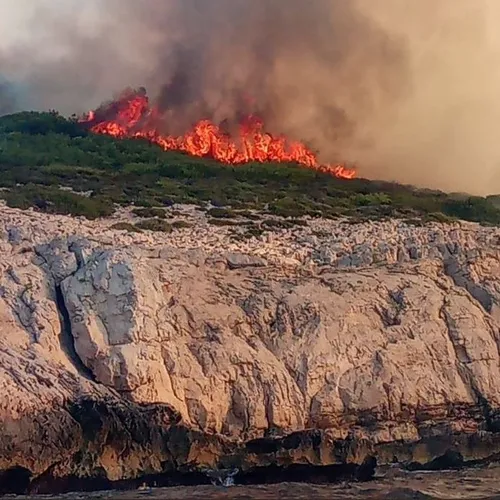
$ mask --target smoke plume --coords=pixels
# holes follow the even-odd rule
[[[258,112],[264,119],[268,129],[310,143],[323,160],[357,162],[361,175],[450,190],[484,193],[500,191],[500,142],[495,135],[500,116],[500,37],[489,24],[500,17],[500,4],[495,0],[283,0],[86,0],[17,0],[15,8],[0,0],[0,81],[9,82],[8,88],[0,82],[0,113],[28,107],[58,110],[66,114],[80,113],[94,108],[126,87],[145,86],[165,115],[165,125],[171,133],[182,132],[201,117],[231,124],[247,112]],[[22,93],[9,90],[23,88]]]

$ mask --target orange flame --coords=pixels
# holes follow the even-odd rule
[[[320,164],[315,154],[303,142],[287,140],[284,136],[275,137],[265,132],[263,122],[255,116],[249,116],[239,125],[239,135],[235,140],[221,130],[221,127],[208,120],[201,120],[182,136],[161,135],[154,125],[158,114],[156,109],[150,107],[148,96],[142,93],[126,93],[122,97],[105,108],[90,112],[81,122],[88,124],[92,133],[109,135],[118,138],[143,138],[158,145],[166,151],[181,151],[193,156],[211,158],[228,165],[239,165],[251,162],[295,163],[314,170],[325,172],[340,178],[351,179],[356,178],[356,171],[343,165]],[[99,117],[105,115],[104,119]]]

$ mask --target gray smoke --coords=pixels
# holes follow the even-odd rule
[[[21,108],[20,100],[16,94],[14,86],[8,82],[0,80],[0,116],[7,114],[13,113],[20,110]]]
[[[324,161],[357,161],[362,175],[455,190],[482,192],[500,190],[500,145],[495,130],[500,114],[499,40],[488,23],[500,10],[497,0],[278,0],[86,0],[36,0],[18,0],[17,24],[23,23],[25,38],[5,35],[0,50],[0,77],[29,88],[30,105],[40,109],[56,109],[69,114],[94,108],[126,87],[145,86],[164,113],[168,131],[181,132],[200,117],[230,123],[249,111],[262,114],[271,132],[281,132],[310,143]],[[8,108],[0,88],[0,111]],[[8,19],[14,11],[11,7],[1,18]],[[16,107],[29,105],[19,101]]]

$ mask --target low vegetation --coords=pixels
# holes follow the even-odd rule
[[[137,208],[132,210],[132,213],[138,217],[143,218],[155,218],[166,219],[167,217],[165,210],[161,208],[154,208]]]
[[[253,224],[250,224],[244,228],[244,231],[232,231],[231,236],[232,240],[237,241],[243,241],[248,240],[252,238],[256,238],[259,239],[265,232],[261,226]]]
[[[171,233],[173,229],[172,225],[165,221],[157,218],[152,219],[147,219],[137,223],[135,227],[140,230],[151,231],[158,232]]]
[[[296,219],[306,215],[329,217],[350,216],[354,221],[388,217],[425,221],[431,220],[452,221],[456,218],[489,224],[500,224],[500,204],[498,196],[486,198],[444,193],[385,182],[377,182],[360,179],[350,181],[338,179],[294,165],[262,164],[228,167],[209,160],[190,157],[183,154],[163,151],[158,147],[142,140],[119,140],[90,133],[74,120],[68,120],[54,113],[30,113],[0,117],[0,195],[10,206],[24,208],[32,207],[43,212],[70,214],[94,218],[106,216],[112,213],[116,205],[132,205],[147,210],[135,212],[137,216],[148,219],[139,224],[164,230],[172,227],[163,220],[165,213],[157,207],[168,207],[175,203],[192,203],[203,207],[210,203],[215,207],[207,211],[211,221],[228,224],[235,219],[258,217],[253,211],[264,212],[276,217]]]
[[[188,229],[193,227],[193,224],[187,221],[182,220],[178,220],[171,223],[172,228],[177,230]]]
[[[119,231],[125,231],[131,233],[140,233],[143,231],[134,225],[126,222],[120,222],[118,223],[111,225],[111,229]]]
[[[54,186],[48,186],[40,184],[29,183],[25,185],[20,185],[0,193],[0,197],[4,198],[9,206],[17,208],[26,209],[32,207],[43,212],[57,214],[71,214],[77,216],[83,216],[89,219],[94,219],[111,215],[114,211],[113,205],[110,200],[103,198],[88,198],[73,192],[66,191]]]
[[[234,227],[241,226],[241,223],[237,221],[225,219],[212,218],[207,220],[210,225],[221,227]]]

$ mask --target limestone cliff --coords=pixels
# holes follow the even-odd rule
[[[371,461],[427,464],[451,452],[466,460],[486,459],[500,452],[500,230],[463,223],[417,227],[396,221],[352,225],[344,221],[307,220],[307,224],[243,241],[234,237],[234,229],[208,226],[203,214],[188,207],[176,207],[176,215],[191,219],[192,226],[169,235],[115,231],[111,225],[130,216],[125,210],[111,220],[95,222],[12,210],[2,206],[0,210],[0,390],[0,489],[31,484],[31,491],[44,491],[57,480],[70,487],[94,480],[101,485],[146,476],[197,475],[204,468],[236,468],[244,472],[294,465],[351,467]]]

